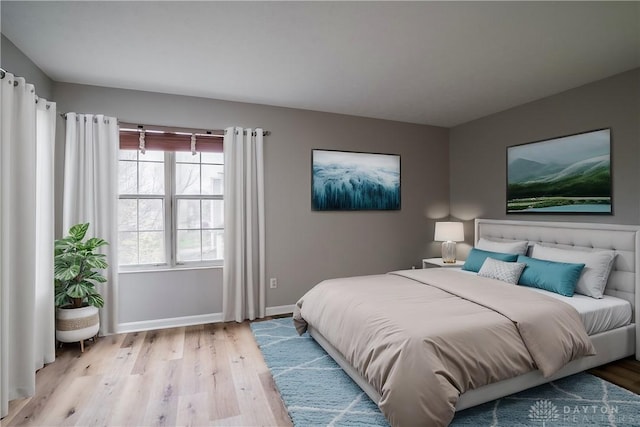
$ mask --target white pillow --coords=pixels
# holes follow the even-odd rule
[[[515,285],[516,285],[526,265],[525,263],[511,262],[507,262],[487,257],[478,272],[479,276],[495,279]]]
[[[506,242],[489,240],[481,237],[476,245],[478,249],[495,252],[516,254],[525,255],[527,251],[528,245],[528,241],[510,241]]]
[[[576,286],[575,292],[581,294],[600,299],[603,295],[614,261],[616,254],[612,251],[590,251],[564,249],[544,246],[536,244],[533,248],[531,257],[540,259],[560,262],[579,263],[584,263],[585,265],[578,282]]]

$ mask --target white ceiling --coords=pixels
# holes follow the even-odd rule
[[[1,31],[55,81],[60,81],[274,105],[449,127],[640,66],[640,2],[578,2],[407,2],[13,2],[1,1]]]

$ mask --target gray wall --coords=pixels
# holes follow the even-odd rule
[[[640,68],[464,124],[455,127],[450,130],[450,205],[452,216],[465,220],[481,217],[501,219],[592,222],[627,224],[640,224]],[[612,132],[613,216],[506,214],[506,147],[611,126]],[[468,243],[472,243],[473,231],[472,220],[464,227]]]
[[[17,76],[26,78],[27,82],[35,85],[37,95],[52,101],[53,81],[35,64],[25,55],[7,38],[3,35],[0,36],[0,66],[7,71],[12,73]]]
[[[420,257],[439,256],[439,246],[432,242],[434,220],[449,216],[467,221],[465,233],[470,244],[473,236],[472,219],[478,217],[639,224],[640,220],[640,194],[638,190],[640,162],[640,73],[638,69],[461,125],[450,129],[274,107],[53,82],[6,38],[2,36],[2,66],[34,83],[39,95],[58,102],[58,111],[102,113],[137,123],[202,128],[222,128],[233,125],[248,127],[261,126],[273,132],[266,138],[265,165],[266,177],[267,277],[278,277],[279,288],[267,290],[267,307],[292,304],[318,281],[332,277],[377,273],[419,265]],[[506,150],[509,146],[603,127],[612,127],[614,187],[614,216],[505,215]],[[402,210],[397,212],[313,212],[310,208],[310,157],[312,148],[395,153],[402,155]],[[120,323],[219,313],[221,309],[221,269],[201,269],[166,274],[152,273],[122,274],[120,278]],[[56,153],[56,202],[59,210],[61,197],[64,121],[59,119]],[[62,232],[58,223],[57,236]]]
[[[433,219],[448,216],[448,183],[449,169],[448,130],[442,128],[291,109],[180,96],[61,83],[55,83],[54,96],[60,112],[99,113],[111,115],[128,122],[173,126],[220,129],[229,126],[262,127],[273,132],[265,140],[266,242],[266,261],[267,277],[278,277],[278,289],[267,289],[267,307],[294,304],[299,297],[319,281],[332,277],[379,273],[419,265],[421,257],[438,255],[438,246],[433,244]],[[388,212],[312,212],[310,206],[311,148],[394,153],[401,154],[402,180],[402,210]],[[181,303],[201,299],[206,286],[219,289],[220,274],[213,271],[202,274],[202,284],[185,289],[177,278],[158,284],[156,275],[145,280],[145,274],[121,274],[119,292],[121,301],[120,322],[144,321],[164,316],[162,310],[142,314],[124,300],[143,302],[152,294],[151,300],[171,301],[185,305],[180,314],[174,310],[171,316],[188,316],[220,311],[221,290],[213,297],[210,306]],[[64,151],[58,146],[59,162]],[[63,130],[64,122],[60,119],[58,128]],[[59,174],[57,196],[61,194]]]

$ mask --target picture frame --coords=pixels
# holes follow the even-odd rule
[[[584,214],[613,215],[612,190],[611,143],[611,128],[604,128],[580,133],[507,147],[507,175],[506,214]]]
[[[312,149],[311,186],[311,203],[313,211],[342,211],[401,210],[401,155],[318,149]]]

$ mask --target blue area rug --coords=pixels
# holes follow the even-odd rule
[[[377,407],[359,387],[352,381],[323,349],[309,335],[298,336],[294,328],[291,317],[252,323],[251,328],[295,426],[300,427],[323,426],[389,426]],[[582,373],[457,413],[451,426],[537,426],[605,426],[628,427],[640,425],[640,396],[586,373]]]

